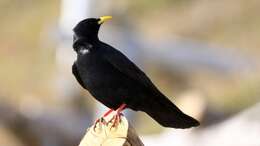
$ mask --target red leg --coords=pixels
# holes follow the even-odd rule
[[[126,108],[126,104],[124,104],[120,105],[120,106],[116,111],[120,113],[122,112],[120,111],[122,111]],[[107,111],[102,117],[106,117],[107,116],[112,112],[115,110],[111,109]]]
[[[125,109],[127,105],[125,104],[124,104],[120,105],[120,107],[116,110],[116,114],[112,120],[114,119],[113,123],[111,127],[111,128],[116,126],[116,123],[117,125],[120,121],[120,116],[123,114],[121,112]]]
[[[109,115],[113,110],[114,109],[111,109],[107,111],[102,117],[105,117]]]
[[[123,111],[126,107],[128,105],[125,104],[124,104],[120,105],[120,106],[117,110],[117,112],[121,113],[121,111]]]

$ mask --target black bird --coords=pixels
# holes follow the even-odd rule
[[[109,45],[99,40],[98,35],[99,29],[102,23],[112,18],[111,16],[105,16],[98,18],[90,18],[83,20],[77,24],[73,30],[74,31],[73,42],[73,47],[77,54],[77,58],[72,67],[72,71],[77,80],[82,87],[89,91],[92,96],[111,109],[111,110],[104,115],[105,116],[113,110],[117,110],[119,114],[125,108],[129,108],[136,111],[142,111],[146,113],[163,126],[175,128],[187,128],[199,125],[199,122],[193,118],[185,114],[176,106],[163,94],[160,92],[143,71],[142,71],[121,52]]]

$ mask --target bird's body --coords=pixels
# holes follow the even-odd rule
[[[86,54],[86,57],[82,58],[81,58],[74,63],[73,68],[74,75],[78,72],[78,78],[80,78],[84,84],[83,87],[87,89],[97,100],[106,105],[106,106],[115,110],[123,103],[123,97],[127,98],[129,95],[128,93],[130,88],[134,92],[134,89],[129,87],[134,84],[131,80],[122,74],[117,70],[107,61],[105,59],[103,56],[103,51],[105,51],[101,49],[104,47],[99,47],[99,49],[95,49],[92,53]]]
[[[187,128],[199,125],[198,121],[180,111],[170,100],[159,91],[145,74],[132,62],[123,54],[111,46],[100,41],[97,36],[97,31],[92,29],[99,29],[99,25],[97,28],[93,27],[95,19],[86,19],[78,24],[74,29],[74,42],[73,46],[78,55],[77,59],[73,65],[72,70],[74,75],[83,88],[87,89],[91,94],[94,97],[100,102],[110,108],[115,110],[123,104],[128,108],[138,111],[144,111],[162,125],[167,127],[182,128]],[[99,19],[96,19],[96,24],[99,24]]]

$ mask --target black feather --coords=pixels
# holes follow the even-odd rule
[[[135,64],[119,51],[111,46],[100,41],[97,34],[100,25],[94,21],[99,19],[86,19],[79,23],[74,29],[74,50],[77,51],[77,59],[73,65],[72,69],[75,77],[82,87],[86,89],[99,101],[110,108],[117,109],[122,103],[126,104],[128,108],[138,111],[142,111],[146,113],[163,126],[175,128],[187,128],[199,125],[199,122],[191,117],[185,114],[166,97],[161,93],[143,71],[138,68]],[[88,51],[84,51],[84,49],[88,49]],[[81,52],[88,52],[86,53],[79,53]]]

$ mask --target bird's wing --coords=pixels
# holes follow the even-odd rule
[[[72,72],[75,77],[81,86],[86,89],[86,87],[84,85],[83,81],[81,79],[80,75],[79,75],[77,67],[75,63],[74,63],[72,67]]]
[[[132,62],[124,55],[120,52],[116,50],[110,48],[105,54],[104,52],[104,58],[113,66],[122,73],[145,86],[148,89],[154,93],[153,96],[149,96],[149,99],[147,98],[146,102],[141,102],[142,105],[140,110],[145,112],[162,125],[166,127],[183,128],[188,128],[194,126],[198,126],[199,122],[191,117],[185,114],[175,105],[165,96],[160,92],[146,75]]]
[[[106,53],[104,53],[104,58],[113,66],[122,73],[129,77],[130,78],[140,83],[149,89],[151,89],[155,91],[159,91],[158,90],[154,85],[152,82],[141,69],[140,69],[130,60],[122,53],[119,51],[110,46],[108,46],[112,48],[107,49]]]

